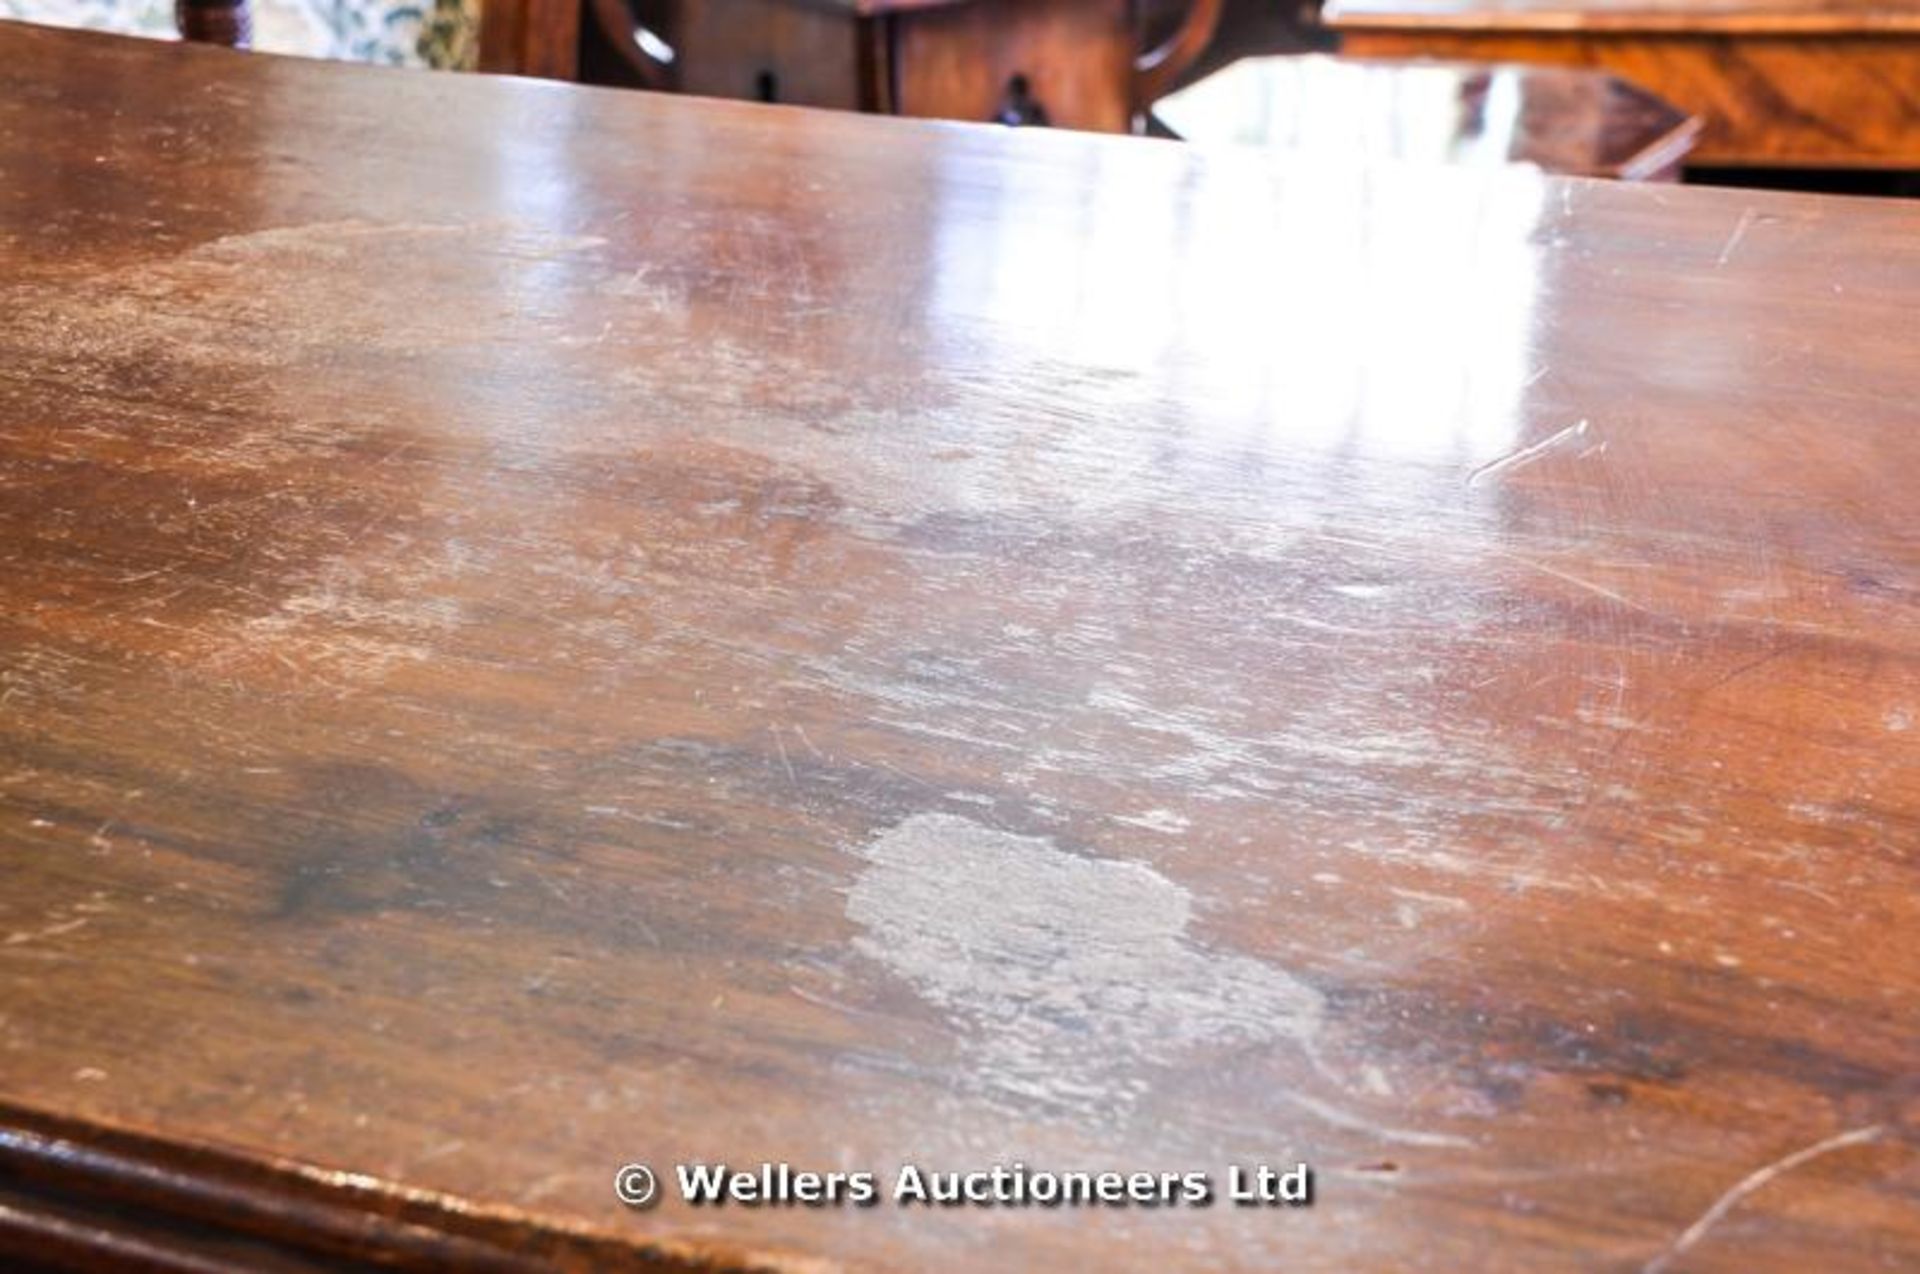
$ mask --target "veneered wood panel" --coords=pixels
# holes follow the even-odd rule
[[[573,80],[578,74],[582,0],[486,0],[480,21],[480,70],[559,80]]]
[[[1704,163],[1895,168],[1920,167],[1920,37],[1903,35],[1815,36],[1736,36],[1595,32],[1561,35],[1543,32],[1395,30],[1367,27],[1344,32],[1341,47],[1354,55],[1485,59],[1600,68],[1639,85],[1703,119],[1704,127],[1694,158]]]
[[[1055,126],[1106,132],[1127,132],[1132,124],[1135,36],[1127,0],[981,0],[977,2],[893,16],[898,110],[900,114],[985,122],[994,119],[1014,75],[1025,76]]]
[[[678,0],[673,31],[679,69],[678,86],[687,93],[750,100],[772,100],[795,105],[856,109],[862,106],[859,60],[860,21],[851,14],[785,0]]]

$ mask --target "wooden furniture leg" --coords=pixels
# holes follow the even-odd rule
[[[251,16],[247,0],[176,0],[175,9],[177,27],[182,39],[239,48],[251,47]]]
[[[579,50],[582,15],[581,0],[487,0],[481,17],[479,60],[481,71],[571,81],[579,77]],[[630,33],[633,24],[629,18],[624,29]]]

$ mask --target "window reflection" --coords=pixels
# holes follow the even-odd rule
[[[1228,429],[1346,453],[1475,463],[1514,444],[1532,366],[1542,246],[1535,240],[1547,182],[1529,168],[1476,173],[1291,160],[1285,163],[1135,144],[1035,149],[1034,163],[993,168],[955,163],[944,169],[934,231],[930,307],[942,317],[933,333],[1011,366],[1095,367],[1160,381],[1168,410],[1209,431]],[[1185,165],[1179,184],[1169,187],[1166,169]]]

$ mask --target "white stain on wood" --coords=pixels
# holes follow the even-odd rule
[[[856,851],[868,864],[848,894],[847,913],[863,930],[854,945],[965,1026],[977,1050],[973,1075],[992,1092],[1068,1106],[1125,1104],[1142,1097],[1149,1082],[1141,1066],[1174,1065],[1211,1046],[1312,1041],[1325,1009],[1319,992],[1268,962],[1209,950],[1188,937],[1193,902],[1187,889],[1142,863],[1091,858],[1062,850],[1047,839],[1000,831],[957,815],[920,813],[896,825]]]

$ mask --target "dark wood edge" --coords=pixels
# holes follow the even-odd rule
[[[5,1268],[86,1269],[107,1268],[191,1272],[266,1267],[305,1270],[382,1268],[401,1272],[452,1271],[497,1274],[648,1271],[693,1274],[793,1273],[814,1263],[678,1240],[624,1239],[511,1209],[477,1206],[459,1199],[355,1174],[172,1141],[0,1102],[0,1259]]]
[[[891,15],[883,14],[856,19],[856,33],[861,109],[880,114],[897,113],[899,99],[896,69],[897,26]]]
[[[1176,80],[1206,49],[1213,39],[1223,10],[1224,0],[1190,0],[1180,25],[1158,47],[1141,52],[1135,59],[1135,106],[1143,109],[1171,90]]]
[[[1704,122],[1700,117],[1687,115],[1666,132],[1617,166],[1617,175],[1623,180],[1642,181],[1678,172],[1697,143]]]
[[[239,48],[249,48],[252,41],[252,21],[249,0],[175,0],[175,15],[176,27],[183,40]]]
[[[587,11],[605,41],[639,82],[640,87],[657,90],[667,90],[673,88],[674,76],[670,66],[647,53],[634,38],[633,32],[638,20],[625,0],[587,0]]]
[[[581,25],[581,0],[497,0],[484,6],[479,25],[479,69],[487,72],[570,81],[578,78]]]

